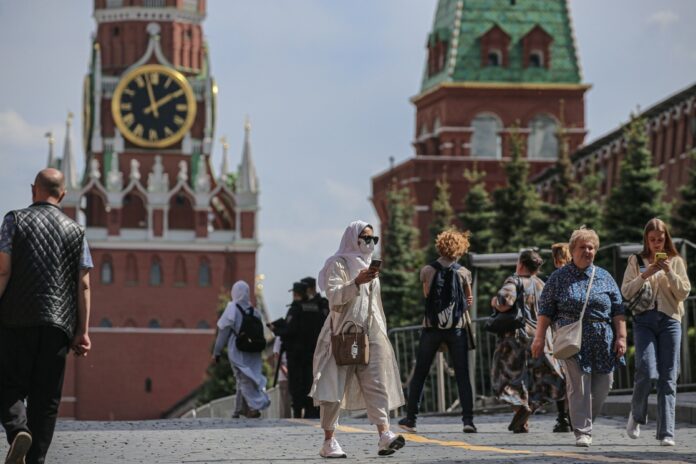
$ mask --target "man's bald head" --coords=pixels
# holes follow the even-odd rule
[[[34,201],[46,201],[50,199],[54,200],[56,202],[60,202],[65,192],[65,180],[64,176],[59,170],[52,168],[47,168],[39,171],[35,179],[33,189]]]

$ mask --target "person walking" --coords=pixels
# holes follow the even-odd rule
[[[390,432],[389,411],[405,404],[395,356],[387,335],[386,319],[382,306],[377,268],[369,267],[378,238],[374,234],[372,226],[363,221],[354,221],[346,228],[337,251],[327,260],[319,274],[318,283],[320,288],[326,292],[331,311],[322,329],[315,352],[313,363],[314,380],[310,395],[320,407],[321,428],[324,432],[324,441],[319,454],[326,458],[338,458],[347,456],[334,436],[338,422],[340,409],[353,410],[366,409],[368,418],[378,431],[378,455],[390,455],[405,445],[404,437]],[[342,330],[345,322],[351,322],[365,329],[369,339],[369,359],[366,365],[337,365],[331,350],[331,334]]]
[[[631,407],[626,428],[629,438],[638,438],[641,424],[647,424],[648,399],[653,383],[657,382],[657,422],[656,437],[663,446],[675,446],[676,383],[679,370],[682,329],[681,320],[684,313],[684,301],[689,295],[691,287],[684,262],[673,243],[668,227],[661,219],[653,218],[645,225],[643,237],[643,248],[640,254],[629,257],[622,285],[622,293],[630,298],[637,294],[646,283],[651,287],[654,303],[650,309],[633,315],[633,332],[635,351],[635,379]]]
[[[537,275],[543,262],[538,253],[532,250],[524,250],[519,256],[515,273],[507,278],[497,295],[492,298],[491,306],[500,313],[509,312],[520,298],[524,307],[524,327],[510,332],[499,333],[498,341],[493,356],[491,371],[492,388],[498,399],[512,405],[515,413],[508,427],[513,433],[529,433],[528,419],[536,410],[548,402],[561,400],[566,394],[560,364],[549,355],[535,360],[531,354],[531,341],[535,334],[539,309],[539,298],[544,287],[544,283]]]
[[[237,399],[234,415],[237,415],[247,407],[245,415],[249,418],[260,418],[260,411],[267,408],[271,403],[266,391],[267,378],[262,374],[262,349],[257,351],[249,351],[236,341],[245,330],[243,326],[245,316],[251,316],[258,319],[262,333],[261,315],[259,311],[252,306],[250,299],[250,289],[247,283],[242,280],[235,282],[231,290],[232,299],[217,322],[218,330],[213,355],[214,361],[219,362],[223,348],[227,345],[229,359],[236,382],[236,391]]]
[[[572,262],[555,271],[548,279],[541,295],[536,333],[532,345],[532,353],[535,358],[545,354],[548,327],[552,324],[558,328],[578,321],[587,300],[587,304],[582,323],[582,340],[580,352],[568,359],[561,361],[564,371],[568,393],[569,410],[577,447],[589,447],[592,443],[592,425],[600,411],[612,385],[614,369],[625,362],[623,357],[626,351],[626,327],[621,293],[615,281],[607,271],[593,264],[596,252],[599,247],[599,238],[594,230],[582,228],[573,232],[569,244]]]
[[[32,205],[27,208],[10,212],[5,217],[0,230],[0,417],[10,446],[5,463],[44,463],[52,439],[61,399],[67,353],[71,348],[77,356],[86,356],[91,349],[89,330],[90,301],[89,272],[93,265],[83,228],[64,214],[58,206],[65,195],[64,175],[56,169],[48,168],[39,172],[32,186]]]
[[[565,397],[557,401],[556,400],[557,414],[557,419],[552,431],[555,433],[564,433],[571,432],[572,428],[568,413],[567,404]],[[568,245],[565,241],[558,243],[554,243],[551,248],[554,267],[558,269],[572,261]],[[565,382],[564,384],[564,391],[565,389]]]
[[[446,345],[452,359],[462,411],[463,433],[473,433],[477,431],[473,421],[473,395],[469,373],[468,360],[469,338],[467,330],[471,330],[468,308],[472,305],[471,272],[457,263],[469,249],[469,233],[452,230],[445,230],[436,237],[435,244],[440,256],[433,262],[423,267],[420,272],[420,276],[426,301],[425,310],[414,372],[408,391],[407,415],[399,421],[399,427],[415,434],[418,410],[425,381],[436,353],[442,344]],[[455,309],[444,318],[437,318],[443,307]]]

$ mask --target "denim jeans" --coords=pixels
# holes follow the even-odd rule
[[[632,414],[635,421],[641,424],[647,424],[647,415],[648,397],[654,382],[657,382],[657,423],[656,438],[661,440],[666,437],[674,438],[676,394],[676,383],[679,372],[680,354],[680,348],[682,329],[680,322],[659,311],[653,309],[634,316],[633,330],[635,349],[635,380],[632,401]]]
[[[421,332],[414,373],[408,389],[407,417],[416,421],[425,380],[438,349],[443,342],[447,345],[453,365],[458,388],[459,397],[462,410],[462,421],[467,424],[473,421],[473,396],[468,367],[468,345],[466,329],[462,328],[448,329],[444,330],[431,328],[424,328]]]

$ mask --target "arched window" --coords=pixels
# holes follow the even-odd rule
[[[534,50],[530,53],[529,60],[529,68],[539,68],[544,67],[544,56],[542,51],[538,50]]]
[[[144,200],[140,194],[132,191],[123,197],[123,203],[121,215],[121,227],[123,228],[142,229],[147,227],[147,212]]]
[[[528,158],[533,159],[557,159],[558,153],[557,125],[555,120],[547,115],[536,115],[530,122],[529,127],[530,131],[528,139],[527,148]]]
[[[160,324],[159,320],[155,319],[151,319],[148,323],[148,328],[151,328],[156,329],[161,328],[161,324]]]
[[[496,116],[489,114],[479,114],[473,119],[472,123],[473,133],[471,141],[471,153],[473,157],[492,158],[501,158],[501,145],[500,132],[502,125]]]
[[[137,285],[138,281],[138,277],[137,260],[134,254],[129,254],[126,258],[126,271],[125,282],[127,286],[133,286]]]
[[[196,326],[197,329],[209,329],[210,327],[209,323],[207,321],[203,320],[202,320],[198,322]]]
[[[493,49],[488,51],[487,58],[487,66],[492,67],[500,67],[502,63],[502,51],[495,49]]]
[[[162,275],[162,268],[161,263],[158,257],[154,257],[152,260],[150,270],[149,281],[151,286],[158,286],[162,285],[163,280]]]
[[[185,261],[182,256],[177,256],[175,261],[174,276],[174,287],[182,287],[186,285],[187,281],[186,268]]]
[[[105,255],[103,258],[100,271],[100,280],[103,285],[108,285],[113,283],[113,270],[112,259],[110,255]]]
[[[202,258],[199,265],[199,269],[198,276],[199,286],[203,287],[207,287],[211,285],[211,271],[209,262],[206,258]]]
[[[107,318],[102,318],[99,324],[99,328],[100,327],[110,328],[114,326],[113,325],[111,321]]]
[[[194,212],[191,199],[182,191],[172,196],[169,204],[168,223],[170,230],[192,230],[195,228],[194,217]]]

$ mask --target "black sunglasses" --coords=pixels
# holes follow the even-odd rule
[[[376,246],[377,242],[378,244],[379,238],[378,236],[372,236],[362,235],[358,237],[364,240],[366,244],[368,244],[373,241]]]

